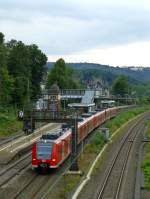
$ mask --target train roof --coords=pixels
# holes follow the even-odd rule
[[[60,130],[56,131],[49,133],[51,132],[48,132],[42,135],[40,139],[43,140],[56,140],[57,139],[64,134],[64,130],[63,132],[60,128]]]
[[[59,141],[58,142],[66,137],[70,134],[71,134],[71,129],[68,128],[67,130],[60,129],[56,131],[50,132],[46,132],[45,135],[44,133],[40,139],[40,141],[51,141],[55,142]],[[87,113],[83,115],[81,116],[83,117],[79,117],[78,124],[78,126],[82,126],[83,125],[88,121],[94,117],[100,115],[98,114],[102,114],[106,111],[104,109],[103,111],[95,112]],[[66,125],[65,122],[64,125]]]
[[[92,116],[92,114],[90,113],[83,113],[82,116],[83,118],[87,118]]]

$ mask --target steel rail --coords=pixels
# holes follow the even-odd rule
[[[2,138],[0,141],[0,147],[4,147],[2,146],[8,143],[13,141],[11,140],[15,140],[24,135],[24,133],[20,132],[22,133],[19,133],[13,136],[11,136],[7,138]]]
[[[122,149],[123,149],[124,145],[128,139],[132,134],[131,134],[135,127],[136,128],[138,126],[141,121],[144,121],[142,120],[146,117],[142,117],[142,118],[139,119],[141,120],[136,121],[136,123],[129,129],[127,134],[123,137],[122,142],[114,158],[113,159],[112,163],[105,177],[104,183],[103,184],[100,190],[97,195],[98,195],[97,198],[97,199],[101,199],[103,195],[104,191],[106,187],[110,176],[112,171],[119,156]],[[118,188],[116,195],[117,193],[117,195],[115,199],[117,199],[118,195],[122,180],[120,179],[119,184],[120,184]],[[124,171],[126,166],[126,165],[124,162]],[[124,173],[122,170],[122,176],[121,178],[123,178],[123,173]],[[132,149],[128,150],[128,153],[130,153],[130,150]],[[134,132],[135,134],[135,138],[136,136],[136,132]],[[128,161],[128,159],[126,156],[126,160]],[[131,144],[132,146],[132,141]]]
[[[0,181],[0,187],[1,187],[9,181],[19,173],[17,172],[20,172],[25,169],[25,168],[31,164],[31,160],[27,161],[27,163],[26,163],[22,166],[19,168],[18,167],[18,165],[22,163],[24,161],[30,156],[31,156],[31,152],[27,154],[19,160],[6,168],[7,169],[2,170],[2,172],[0,172],[0,178],[1,176]],[[10,175],[6,176],[8,174],[7,172],[13,169],[14,169],[15,168],[15,169],[14,172],[10,173]],[[17,167],[17,170],[16,168],[14,167]]]
[[[123,179],[126,167],[129,159],[131,150],[133,145],[133,143],[141,131],[144,127],[143,125],[140,130],[139,128],[139,132],[136,134],[135,135],[132,141],[130,139],[130,146],[128,148],[127,154],[123,165],[121,173],[118,184],[116,193],[115,198],[116,199],[120,198],[119,197],[120,192]]]
[[[29,179],[31,180],[25,184],[14,196],[13,195],[11,199],[17,199],[24,190],[25,192],[25,189],[29,187],[30,183],[31,184],[37,179],[38,175],[34,175],[33,178]]]

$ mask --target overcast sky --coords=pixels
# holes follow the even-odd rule
[[[49,58],[49,61],[54,61],[61,57],[62,57],[68,62],[90,62],[113,65],[126,66],[136,65],[137,66],[150,66],[150,0],[0,0],[0,31],[4,33],[6,40],[9,40],[13,38],[17,40],[21,40],[27,44],[35,43],[44,51]]]

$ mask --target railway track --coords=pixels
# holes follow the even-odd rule
[[[4,147],[2,146],[8,144],[10,141],[10,144],[13,140],[14,141],[19,138],[25,135],[25,133],[21,130],[19,131],[15,134],[11,136],[5,137],[0,139],[0,148]],[[42,128],[40,127],[45,126],[43,124],[35,128],[37,129],[38,128]]]
[[[6,168],[1,171],[0,174],[0,188],[5,185],[17,175],[31,165],[31,152],[30,152],[14,163],[10,165]]]
[[[33,172],[31,176],[30,174],[30,179],[21,187],[19,187],[19,190],[12,195],[11,198],[12,199],[23,199],[27,198],[34,199],[41,199],[47,190],[51,189],[51,186],[57,182],[60,178],[60,177],[66,168],[64,167],[59,170],[55,171],[51,171],[46,174],[42,175],[43,174],[39,175],[37,173]]]
[[[18,132],[16,135],[4,138],[1,138],[0,141],[0,147],[4,147],[2,146],[4,145],[15,140],[24,135],[24,133],[22,132]]]
[[[10,199],[20,198],[22,194],[21,195],[22,192],[25,193],[25,194],[29,192],[27,190],[31,188],[31,186],[37,183],[38,184],[37,186],[38,188],[34,193],[32,189],[31,190],[32,193],[31,196],[38,192],[44,182],[46,184],[47,181],[50,176],[40,176],[31,170],[31,152],[22,157],[17,161],[16,161],[3,169],[3,170],[0,171],[0,198],[12,198]],[[58,129],[60,125],[52,124],[53,125],[48,125],[45,127],[46,129],[51,131],[55,129]],[[2,152],[3,148],[8,148],[10,144],[12,143],[8,141],[8,143],[4,144],[0,144],[0,149]],[[39,136],[40,135],[43,130],[44,129],[40,129],[41,132],[39,132],[37,136]],[[16,137],[16,141],[14,138],[15,143],[16,142],[18,141]],[[21,139],[20,137],[21,140],[24,139],[24,135]],[[41,179],[40,181],[38,180]],[[40,182],[41,180],[41,184]]]
[[[20,198],[20,196],[22,193],[26,191],[26,188],[27,190],[29,186],[33,184],[31,183],[33,183],[37,180],[38,176],[38,174],[34,174],[36,175],[33,175],[25,185],[14,194],[14,197],[13,195],[11,199],[15,199]]]
[[[107,198],[118,199],[120,198],[120,194],[123,187],[123,182],[125,174],[126,167],[134,144],[138,138],[138,136],[143,130],[145,125],[144,124],[145,120],[147,117],[147,115],[139,121],[136,122],[134,126],[132,126],[132,128],[128,130],[128,131],[124,138],[123,136],[122,142],[121,142],[110,166],[106,173],[103,184],[98,191],[97,195],[97,199],[103,199]]]
[[[33,172],[32,172],[30,168],[26,173],[28,176],[28,178],[25,182],[24,180],[24,184],[19,186],[11,195],[11,199],[15,199],[28,198],[32,199],[35,198],[42,198],[43,193],[46,193],[44,192],[50,189],[50,188],[57,180],[62,173],[65,168],[60,168],[59,171],[53,173],[49,175],[40,175],[40,176]],[[138,121],[132,128],[128,133],[128,135],[122,140],[121,145],[123,145],[123,143],[126,147],[122,150],[124,151],[127,150],[126,148],[129,148],[129,145],[132,145],[137,136],[136,131],[138,130],[139,134],[141,129],[137,126],[140,122]],[[17,172],[17,170],[11,179],[5,180],[5,182],[2,186],[6,185],[9,180],[10,180],[18,174],[16,173],[23,171],[23,169],[21,170]],[[7,167],[7,172],[16,170],[17,164],[16,167],[8,168]],[[5,175],[7,176],[6,172],[3,170],[0,174],[0,184],[1,182],[1,176]],[[101,196],[99,194],[99,199],[101,198],[105,198],[104,195],[106,190],[106,186]],[[124,152],[119,156],[121,157],[126,156],[127,159],[127,152],[128,151]],[[121,179],[120,182],[120,186],[121,188],[122,181]],[[31,161],[31,158],[29,162],[29,164],[27,167],[30,165]],[[118,192],[118,196],[119,196],[120,190],[119,188]],[[117,199],[117,198],[111,196],[110,198],[114,198]],[[26,161],[27,161],[28,157],[25,157]],[[123,148],[124,148],[123,146],[120,148],[120,152],[122,147]],[[9,197],[4,197],[6,198],[10,198],[10,194]],[[131,148],[130,151],[128,152],[130,155]],[[124,165],[124,169],[126,166],[127,165]],[[23,178],[21,176],[22,180],[23,182]],[[123,175],[122,176],[122,180],[123,179]],[[123,172],[122,174],[124,173],[124,171],[121,172]],[[107,181],[110,179],[106,180]],[[1,188],[1,183],[0,186]],[[99,192],[100,193],[101,189]]]
[[[45,198],[47,197],[43,195],[47,195],[47,191],[51,192],[56,184],[61,178],[60,176],[64,176],[63,175],[70,167],[70,159],[68,159],[65,163],[65,165],[57,170],[52,170],[47,173],[47,175],[39,175],[35,173],[36,172],[31,173],[30,177],[26,183],[24,183],[24,185],[19,187],[19,189],[11,197],[11,199],[19,199],[23,198],[38,199]],[[90,137],[88,140],[90,141]],[[88,141],[85,142],[88,143]]]

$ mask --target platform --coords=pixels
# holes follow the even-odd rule
[[[57,130],[56,129],[60,128],[60,125],[52,123],[41,127],[35,130],[34,133],[31,134],[27,136],[25,135],[9,142],[10,143],[5,144],[1,147],[0,148],[0,164],[8,164],[11,160],[17,156],[22,154],[31,149],[32,144],[40,138],[42,134],[43,133],[48,130],[52,131],[53,129]]]

